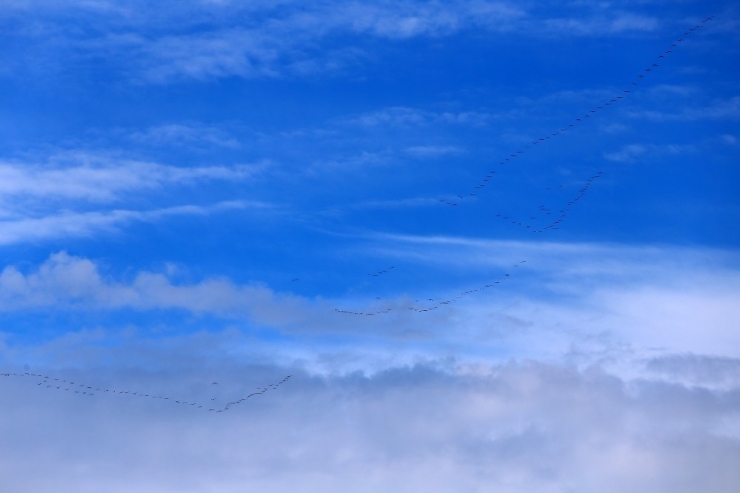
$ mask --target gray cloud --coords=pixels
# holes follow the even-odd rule
[[[188,491],[345,492],[397,491],[402,492],[495,491],[656,492],[733,491],[740,480],[735,464],[740,460],[739,412],[740,394],[738,387],[721,391],[660,381],[625,380],[596,368],[580,371],[568,365],[513,362],[474,367],[441,361],[407,367],[390,367],[377,373],[313,374],[292,366],[255,365],[220,356],[218,360],[202,360],[200,369],[155,370],[104,368],[92,370],[57,368],[55,376],[150,393],[166,393],[186,398],[226,399],[291,374],[290,383],[219,416],[145,398],[100,395],[83,397],[37,386],[33,379],[0,377],[6,404],[2,407],[0,461],[4,466],[0,488],[20,493],[52,490],[61,492]],[[168,348],[165,358],[173,361],[177,356]],[[208,385],[217,377],[218,392]]]
[[[687,353],[660,357],[647,360],[645,365],[648,372],[658,375],[662,378],[687,385],[720,388],[735,388],[740,386],[740,360],[734,358],[699,355]]]

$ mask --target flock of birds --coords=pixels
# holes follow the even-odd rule
[[[593,116],[624,99],[631,93],[631,89],[639,85],[642,80],[660,66],[660,62],[673,52],[673,48],[678,47],[678,43],[682,43],[685,39],[681,37],[674,42],[640,73],[635,76],[630,83],[630,88],[623,89],[621,93],[615,95],[601,104],[594,107],[584,114],[574,118],[569,122],[555,130],[532,140],[531,144],[521,147],[507,156],[500,159],[497,166],[503,166],[509,163],[513,163],[524,154],[536,146],[560,135],[577,126],[585,123]],[[438,198],[439,202],[450,207],[457,207],[458,203],[476,196],[478,192],[484,189],[496,174],[496,169],[492,169],[469,192],[457,195],[452,198]],[[687,36],[704,26],[708,22],[714,19],[714,15],[703,20],[698,24],[684,32],[681,36]]]
[[[533,223],[516,219],[512,217],[500,213],[495,215],[495,217],[508,222],[513,225],[523,228],[533,233],[542,233],[548,230],[552,230],[559,229],[559,225],[563,222],[569,211],[572,206],[582,199],[595,180],[599,178],[603,175],[603,171],[599,171],[587,179],[584,185],[580,188],[575,196],[564,205],[562,209],[558,211],[559,214],[557,218],[553,220],[545,226],[537,227]],[[540,205],[538,210],[545,216],[551,216],[553,211],[544,205]],[[529,220],[537,220],[538,217],[530,216]]]
[[[373,273],[368,273],[368,275],[374,277],[378,277],[387,273],[391,271],[391,270],[395,268],[392,266],[383,270]]]
[[[46,389],[68,392],[87,396],[106,395],[122,395],[167,401],[178,405],[215,413],[223,413],[251,398],[276,389],[290,379],[290,374],[278,382],[264,387],[258,387],[257,390],[239,399],[230,401],[220,407],[214,407],[214,397],[210,403],[203,403],[159,395],[155,395],[125,390],[108,389],[35,373],[14,373],[0,373],[0,376],[39,379],[37,385]],[[632,80],[628,88],[556,130],[531,141],[531,144],[518,149],[499,161],[498,166],[516,162],[522,155],[539,145],[566,132],[570,129],[587,122],[592,116],[621,101],[631,93],[631,88],[640,84],[642,80],[660,66],[660,61],[673,52],[673,48],[684,41],[683,37],[678,39],[653,62]],[[335,308],[333,312],[358,316],[374,316],[404,310],[420,313],[427,313],[449,305],[463,298],[497,286],[511,278],[509,273],[505,273],[498,278],[478,287],[461,292],[450,298],[438,301],[427,299],[430,304],[415,306],[393,306],[374,311],[354,311]],[[544,226],[537,227],[531,222],[519,220],[504,214],[496,214],[496,218],[522,228],[534,234],[540,234],[549,230],[557,230],[568,214],[569,209],[583,198],[591,186],[603,173],[599,171],[588,179],[585,184],[571,200],[557,212],[557,216]],[[440,198],[438,202],[450,207],[458,207],[458,204],[475,196],[486,187],[496,174],[497,169],[492,169],[470,192],[451,198]],[[684,32],[682,36],[688,36],[715,17],[708,17],[695,26]],[[395,267],[391,267],[367,275],[373,277],[380,277],[392,271]],[[554,212],[542,204],[538,210],[544,216],[552,216]],[[523,260],[512,267],[518,268],[527,261]],[[538,217],[530,216],[530,220],[537,221]],[[294,278],[291,282],[296,282],[300,278]]]
[[[549,223],[539,226],[534,223],[543,217],[530,216],[528,220],[521,220],[499,212],[494,217],[533,234],[541,234],[549,230],[557,230],[565,219],[573,206],[583,198],[596,180],[603,176],[603,171],[598,171],[587,179],[585,183],[571,199],[558,211],[554,218],[547,216],[554,216],[553,210],[541,204],[538,210]],[[536,146],[558,136],[572,128],[585,123],[593,116],[614,104],[619,102],[632,92],[628,87],[608,100],[546,135],[533,139],[531,143],[513,152],[499,161],[497,165],[502,166],[511,163]],[[405,307],[405,309],[419,313],[428,312],[452,303],[466,296],[495,286],[507,279],[510,275],[506,273],[501,278],[475,289],[464,291],[450,299],[439,302],[431,306],[419,307]],[[497,170],[493,169],[467,193],[450,198],[438,198],[440,203],[450,207],[457,207],[460,202],[474,197],[487,186],[496,174]],[[672,53],[674,48],[685,40],[681,36],[640,73],[635,76],[630,83],[630,87],[638,86],[642,80],[660,66],[659,62]],[[349,315],[364,316],[380,315],[404,309],[404,307],[391,306],[375,311],[360,311],[335,308],[335,312]],[[688,36],[715,18],[711,15],[695,26],[685,31],[682,36]],[[376,277],[389,271],[391,268],[367,275]],[[521,261],[516,267],[525,262]]]
[[[183,399],[178,399],[169,396],[155,395],[134,391],[103,388],[73,381],[30,372],[16,373],[11,372],[7,373],[0,373],[0,376],[41,379],[35,384],[47,389],[67,392],[91,397],[104,394],[133,396],[143,398],[167,401],[174,404],[191,407],[209,412],[220,413],[225,412],[251,398],[276,389],[290,379],[292,375],[288,375],[278,382],[264,387],[258,387],[256,391],[236,400],[229,401],[221,407],[213,407],[213,402],[216,398],[211,399],[211,403],[200,403]],[[218,381],[211,384],[218,385]]]

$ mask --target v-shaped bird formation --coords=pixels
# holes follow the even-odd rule
[[[591,119],[610,106],[621,101],[631,94],[633,89],[641,83],[660,66],[660,62],[673,52],[685,38],[712,20],[715,16],[710,16],[686,31],[641,72],[635,75],[630,82],[630,86],[602,103],[590,109],[584,114],[574,118],[548,134],[533,139],[530,144],[515,150],[498,161],[499,169],[492,169],[467,193],[437,199],[440,203],[450,207],[455,207],[477,196],[489,183],[506,164],[515,164],[526,152],[531,152],[538,146],[580,125],[587,124]],[[571,208],[581,201],[597,179],[603,177],[603,172],[599,171],[587,179],[575,195],[555,212],[545,205],[540,205],[538,209],[539,217],[530,215],[527,219],[515,217],[507,213],[497,213],[491,217],[533,234],[541,234],[549,231],[558,230],[568,215]],[[406,310],[421,313],[428,312],[452,303],[462,297],[493,287],[509,277],[506,273],[502,278],[477,288],[461,292],[458,296],[426,307],[405,307]],[[334,312],[365,317],[390,313],[401,308],[389,306],[383,309],[360,311],[335,308]],[[385,271],[369,275],[376,277]],[[546,220],[545,224],[538,225],[542,220]]]
[[[483,192],[492,180],[500,180],[505,166],[519,163],[525,155],[543,147],[545,143],[577,127],[589,124],[592,118],[629,97],[635,89],[646,81],[687,37],[715,18],[708,17],[684,33],[640,72],[632,77],[628,86],[608,99],[545,134],[533,139],[530,143],[514,150],[498,159],[496,165],[476,184],[468,192],[437,199],[440,204],[460,209],[462,205]],[[276,389],[288,381],[292,375],[285,376],[281,381],[257,388],[254,392],[216,407],[212,399],[207,403],[161,395],[155,395],[138,391],[105,388],[43,374],[8,372],[0,375],[7,378],[24,378],[32,381],[41,388],[89,397],[111,395],[167,401],[175,405],[216,413],[223,413],[250,399]],[[527,218],[518,218],[502,213],[491,214],[491,218],[504,222],[533,234],[540,234],[559,229],[573,207],[583,199],[592,186],[604,174],[600,171],[588,178],[576,194],[556,211],[544,205],[540,205],[535,215],[531,215]],[[418,299],[412,304],[380,300],[375,304],[384,306],[373,310],[354,310],[335,308],[334,312],[342,314],[367,317],[384,315],[396,312],[429,313],[451,305],[469,296],[499,287],[510,279],[511,272],[506,272],[497,278],[471,289],[465,290],[441,300],[427,299],[422,301]],[[394,265],[381,270],[368,273],[368,277],[377,278],[387,275],[395,270]],[[512,266],[516,270],[526,264],[525,259]],[[290,282],[297,282],[301,278],[295,277]]]

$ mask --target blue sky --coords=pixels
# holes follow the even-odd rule
[[[469,491],[613,491],[734,491],[740,478],[729,466],[740,459],[740,228],[740,50],[737,7],[730,1],[494,2],[479,0],[366,2],[218,1],[143,2],[20,0],[0,4],[0,371],[2,491],[244,491]],[[154,394],[222,407],[288,376],[292,378],[219,414],[147,397]],[[36,374],[110,391],[90,396],[54,388]]]

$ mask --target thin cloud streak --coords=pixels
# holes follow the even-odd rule
[[[265,165],[250,165],[194,167],[179,167],[152,162],[113,157],[108,155],[83,152],[68,152],[52,156],[45,162],[20,162],[8,161],[0,162],[0,192],[6,197],[12,197],[14,201],[32,198],[75,200],[95,202],[109,202],[121,200],[124,194],[139,193],[174,185],[190,185],[203,180],[241,181],[252,178],[263,169]]]
[[[122,227],[133,222],[149,222],[158,221],[175,216],[202,216],[229,210],[269,210],[273,208],[268,204],[259,202],[237,201],[225,201],[208,205],[184,205],[145,210],[116,209],[103,211],[79,212],[69,212],[39,217],[25,217],[14,214],[12,219],[0,220],[0,245],[9,245],[63,238],[88,237],[102,233],[109,234],[116,232]]]

